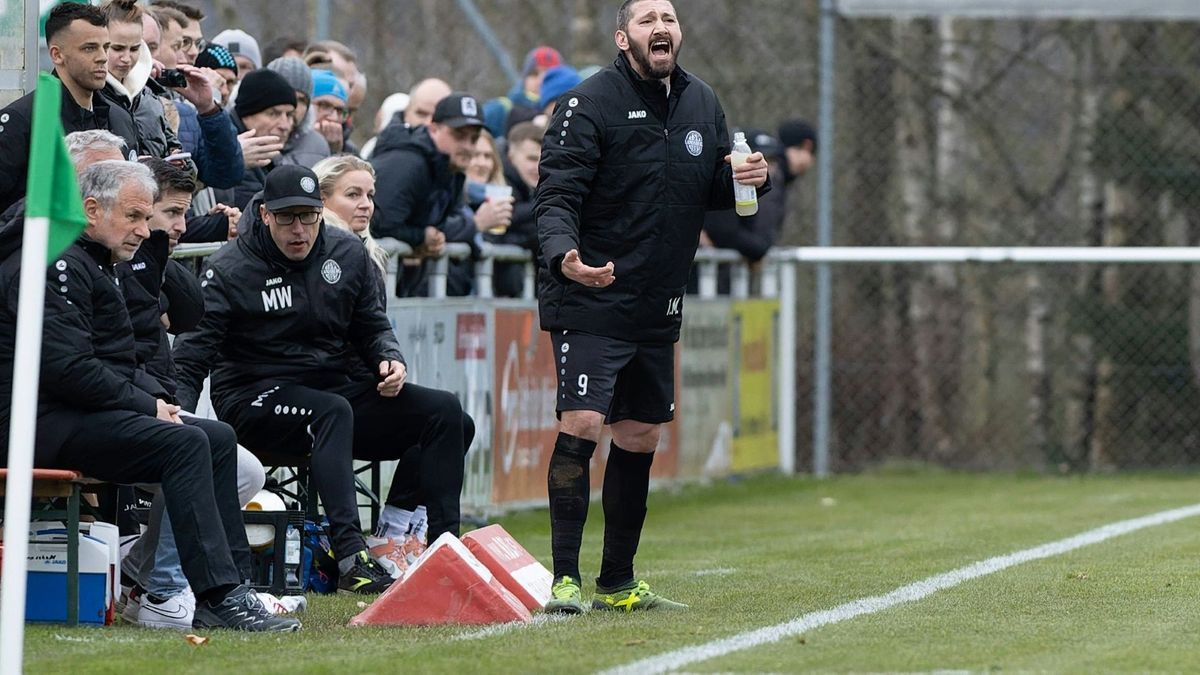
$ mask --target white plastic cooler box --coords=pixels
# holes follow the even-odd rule
[[[81,523],[79,545],[79,623],[103,625],[113,623],[115,600],[119,592],[120,555],[118,527],[105,523]],[[31,523],[27,562],[26,620],[30,622],[66,622],[67,575],[66,530],[62,523]]]

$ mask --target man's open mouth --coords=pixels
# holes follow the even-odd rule
[[[671,42],[666,39],[657,39],[650,42],[650,49],[651,53],[656,56],[669,56],[671,52],[672,48]]]

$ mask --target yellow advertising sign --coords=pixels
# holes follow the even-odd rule
[[[736,351],[734,360],[733,450],[732,467],[734,472],[778,467],[778,412],[774,394],[778,359],[776,339],[779,305],[778,300],[750,300],[733,303],[733,337],[731,343]]]

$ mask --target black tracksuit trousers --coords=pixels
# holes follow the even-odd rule
[[[357,511],[352,459],[377,461],[399,459],[414,445],[419,449],[419,488],[429,516],[429,542],[446,531],[458,536],[460,523],[460,499],[464,470],[465,415],[457,398],[451,393],[406,383],[397,398],[380,397],[373,382],[353,383],[321,390],[299,385],[281,386],[224,412],[237,432],[239,441],[252,452],[293,454],[302,457],[311,453],[312,480],[323,503],[330,525],[332,545],[339,560],[366,548]],[[394,486],[412,486],[412,475],[402,475],[411,463],[401,462],[393,479],[393,495],[400,491]]]

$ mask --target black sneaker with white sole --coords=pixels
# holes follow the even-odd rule
[[[292,632],[300,630],[302,624],[296,619],[273,615],[247,586],[238,586],[219,603],[214,605],[202,600],[197,600],[193,622],[194,628],[218,628],[254,632]]]
[[[345,572],[339,575],[338,590],[342,593],[365,594],[378,594],[384,592],[390,587],[394,580],[388,571],[370,556],[367,551],[358,551],[353,560],[353,566]]]

